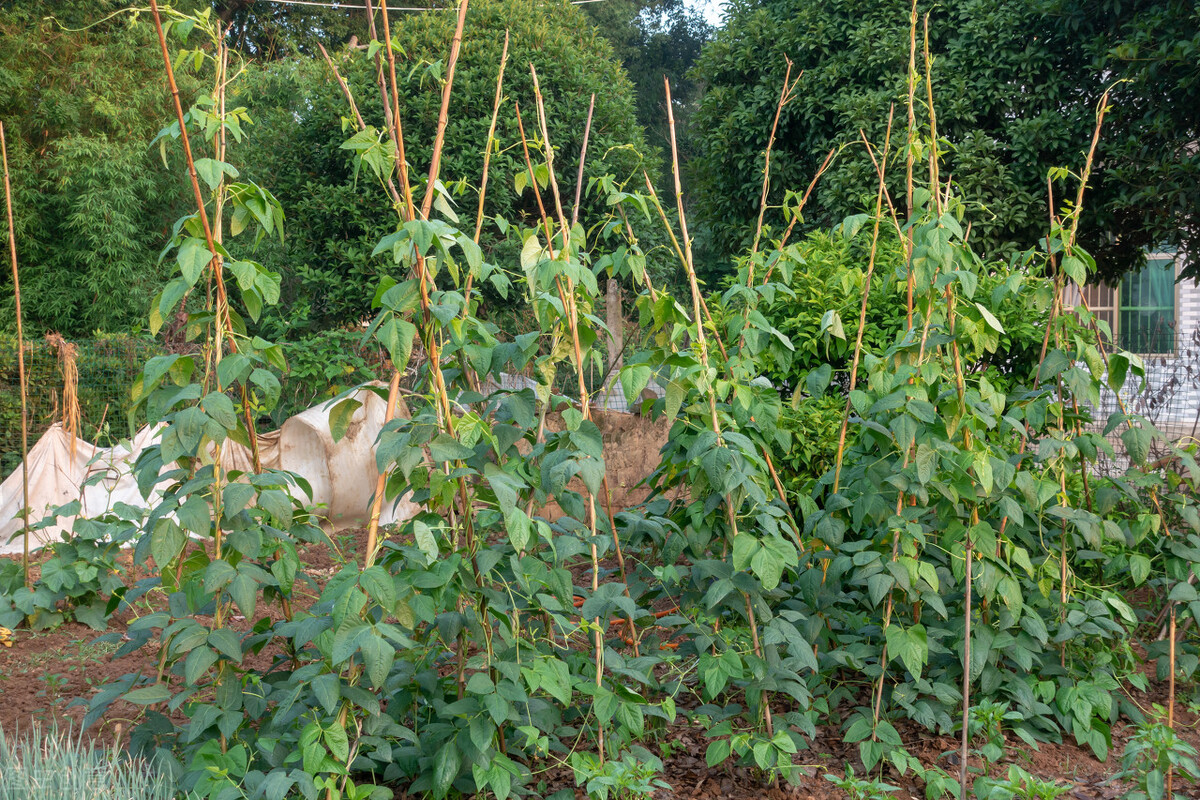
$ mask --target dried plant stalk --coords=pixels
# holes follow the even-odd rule
[[[45,338],[48,345],[55,350],[59,369],[63,382],[63,396],[62,415],[64,430],[68,433],[71,457],[75,456],[81,416],[78,394],[78,380],[79,376],[77,362],[78,346],[66,340],[58,333],[48,333]]]

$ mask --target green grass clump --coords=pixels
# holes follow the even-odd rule
[[[96,748],[72,732],[61,732],[56,728],[46,731],[35,728],[26,734],[10,741],[0,728],[0,800],[80,800],[84,798],[104,798],[108,800],[169,800],[175,795],[171,779],[143,760],[131,758],[118,747]]]

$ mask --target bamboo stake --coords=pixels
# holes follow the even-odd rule
[[[835,157],[845,145],[831,149],[814,175],[794,212],[788,226],[780,240],[774,257],[768,265],[763,281],[763,286],[770,280],[774,267],[777,263],[795,226],[800,221],[800,216],[819,180],[830,167]]]
[[[484,155],[484,159],[473,242],[479,244],[484,217],[484,207],[489,175],[490,161],[499,109],[503,99],[503,78],[508,57],[509,31],[506,29],[498,75],[492,113]],[[468,273],[465,284],[463,310],[464,317],[468,313],[474,275]]]
[[[969,750],[969,735],[968,731],[970,702],[971,676],[972,573],[973,563],[973,542],[969,528],[966,533],[965,557],[966,559],[965,572],[964,649],[964,668],[962,692],[963,700],[959,774],[960,790],[960,800],[967,800],[967,761]]]
[[[570,330],[583,418],[590,419],[590,402],[585,382],[581,342],[579,337],[573,286],[567,291],[560,276],[555,276],[555,282],[566,322]],[[536,74],[531,64],[538,110],[551,186],[555,193],[555,201],[562,233],[562,245],[558,255],[569,254],[569,230],[566,226],[553,169],[553,153],[546,130],[544,114]],[[547,239],[547,252],[553,260],[556,256],[553,244],[553,231],[537,185],[522,119],[516,104],[516,113],[523,151]],[[595,499],[590,489],[585,486],[588,512],[587,521],[589,529],[592,582],[592,593],[598,591],[599,556],[596,543],[597,531]],[[601,686],[603,681],[603,630],[600,618],[593,618],[594,633],[593,637],[596,687]],[[602,764],[605,758],[605,737],[603,725],[597,721],[597,750]]]
[[[1174,721],[1176,686],[1176,610],[1175,605],[1173,601],[1170,606],[1169,629],[1169,667],[1170,671],[1169,680],[1168,713],[1167,724],[1169,729],[1174,730]],[[1169,762],[1166,777],[1166,799],[1173,800],[1174,796],[1173,789],[1173,766]]]
[[[399,173],[404,203],[399,210],[402,221],[416,219],[416,213],[405,155],[403,133],[398,104],[398,87],[386,0],[381,0],[380,6],[384,30],[392,108],[390,132],[397,150],[396,165]],[[452,433],[452,415],[441,369],[437,335],[429,329],[430,317],[429,283],[433,282],[427,272],[423,253],[416,252],[415,271],[419,288],[423,321],[428,332],[425,344],[435,396],[439,403],[439,412],[446,430]],[[425,219],[432,202],[448,113],[453,74],[465,21],[467,0],[462,0],[455,32],[438,121],[438,129],[421,214]],[[373,562],[378,541],[378,532],[383,492],[386,486],[386,473],[381,472],[377,479],[376,492],[368,527],[368,536],[364,564],[369,567]],[[395,373],[389,385],[388,407],[394,412],[399,389],[399,374]],[[463,506],[469,539],[473,539],[469,506]],[[465,494],[465,480],[459,479],[460,494]],[[385,424],[391,419],[389,414],[384,420]]]
[[[606,469],[602,482],[602,486],[604,505],[611,532],[619,569],[625,588],[626,597],[630,596],[626,566],[617,530],[612,505],[612,495]],[[594,92],[590,99],[577,173],[577,180],[571,222],[572,230],[578,220],[588,144],[593,117],[595,97]],[[633,619],[629,617],[628,621],[630,633],[629,641],[634,649],[635,657],[640,655],[637,632]],[[609,278],[610,286],[616,278]],[[609,371],[613,369],[614,364],[609,364]],[[539,90],[539,111],[541,109]],[[535,79],[535,92],[538,86]]]
[[[790,82],[790,74],[794,63],[785,56],[786,67],[783,85],[764,154],[764,168],[759,211],[748,271],[748,286],[753,285],[753,257],[757,252],[763,227],[768,195],[770,184],[770,167],[771,155],[776,136],[776,132],[783,108],[792,98],[792,94],[802,74],[798,76],[795,82]]]
[[[581,195],[584,179],[584,170],[588,145],[594,110],[595,94],[591,93],[579,160],[575,193],[571,222],[572,228],[577,223],[581,199]]]
[[[547,117],[536,71],[531,63],[531,69],[539,120],[547,162],[551,188],[553,192],[561,224],[564,229],[564,249],[566,249],[569,232],[563,214],[553,163],[553,151],[549,138]],[[591,413],[583,377],[582,354],[578,332],[578,311],[573,288],[568,280],[571,328],[583,415],[585,419],[590,419]],[[630,597],[626,566],[612,510],[609,482],[606,473],[602,479],[602,489],[616,557],[626,596]],[[588,116],[578,172],[575,205],[573,211],[572,228],[577,217],[588,135],[590,130],[594,100],[593,94]],[[635,625],[631,615],[628,619],[631,643],[637,656],[638,646]],[[595,534],[595,501],[589,490],[590,513],[593,537]],[[558,289],[565,308],[567,301],[560,278],[558,282]],[[598,572],[593,569],[593,592],[598,588]],[[601,684],[602,670],[598,667],[597,685]],[[531,170],[531,183],[537,193],[537,189]],[[597,550],[593,544],[593,556]],[[526,163],[531,169],[531,161]]]
[[[496,77],[496,97],[492,102],[492,120],[487,127],[487,147],[484,151],[484,175],[480,181],[479,188],[479,210],[475,212],[475,232],[474,241],[478,246],[480,233],[484,227],[484,200],[487,196],[487,174],[492,162],[492,140],[496,138],[496,121],[500,113],[500,105],[504,100],[504,67],[509,63],[509,31],[505,28],[504,35],[504,47],[500,52],[500,69]],[[467,275],[467,299],[470,299],[470,276]]]
[[[885,178],[894,110],[894,106],[890,108],[884,148],[881,161],[876,161],[864,131],[860,130],[860,136],[866,145],[879,177],[879,185],[869,262],[860,307],[859,321],[854,352],[850,372],[850,383],[841,424],[835,462],[833,493],[836,494],[838,490],[851,404],[849,393],[855,390],[857,379],[857,371],[861,355],[868,303],[876,258],[880,224],[885,186]]]
[[[937,214],[941,215],[943,205],[941,195],[939,172],[937,123],[933,95],[931,74],[932,68],[932,57],[930,52],[929,35],[929,12],[924,16],[924,37],[925,81],[929,106],[930,144],[931,149],[930,158],[930,189],[936,204]]]
[[[195,165],[177,84],[161,21],[157,0],[151,0],[151,6],[177,120],[180,130],[180,135],[194,196],[206,243],[211,255],[211,276],[216,288],[216,347],[214,351],[214,365],[219,366],[224,345],[223,341],[227,336],[232,350],[237,351],[229,315],[229,305],[223,275],[222,257],[218,252]],[[218,444],[214,466],[214,550],[216,558],[220,559],[222,555],[221,498],[221,470],[220,448]],[[216,382],[217,390],[222,392],[219,377]],[[218,601],[218,626],[221,605]]]
[[[685,255],[685,264],[693,301],[693,311],[697,332],[697,345],[702,366],[707,373],[709,366],[709,356],[701,313],[701,298],[693,260],[690,239],[688,235],[684,206],[669,80],[664,75],[664,81],[672,157],[672,169],[681,236]],[[756,620],[749,595],[743,592],[755,655],[762,659],[762,652]],[[720,442],[721,430],[717,413],[715,392],[710,386],[708,396],[712,430]],[[769,737],[773,737],[774,729],[771,709],[766,689],[760,694],[765,726]],[[738,531],[735,511],[730,497],[725,496],[726,512],[732,538],[736,538]]]
[[[326,50],[320,42],[316,44],[330,69],[349,104],[360,131],[368,129],[365,121],[361,115],[349,86],[342,76]],[[395,205],[399,206],[402,202],[399,192],[390,174],[384,182]]]
[[[971,510],[971,527],[965,532],[965,588],[964,611],[964,669],[962,689],[963,700],[960,763],[960,800],[967,800],[967,769],[969,749],[969,735],[968,731],[971,683],[971,642],[973,575],[973,547],[972,530],[978,523],[978,505],[974,504]],[[946,290],[948,297],[948,313],[955,378],[960,405],[965,405],[965,388],[962,364],[955,332],[955,297],[949,285]],[[970,428],[963,426],[964,447],[969,451],[971,447]]]
[[[421,218],[428,218],[436,190],[436,185],[440,172],[440,165],[446,130],[448,123],[448,112],[456,67],[459,56],[468,6],[468,0],[460,0],[455,31],[453,35],[445,80],[442,89],[441,104],[429,170],[426,191],[421,208]],[[389,60],[394,67],[394,59],[391,54],[389,38]],[[386,0],[381,0],[384,9],[386,9]]]
[[[3,162],[9,250],[13,280],[17,335],[18,368],[20,388],[21,412],[22,480],[23,502],[22,510],[23,530],[22,568],[24,584],[27,589],[33,589],[30,574],[30,549],[29,545],[30,525],[29,479],[28,470],[28,418],[27,377],[25,371],[23,325],[11,186],[3,121],[0,119],[0,152]]]
[[[915,105],[917,0],[913,0],[910,25],[910,53],[908,79],[908,116],[906,162],[907,214],[910,223],[914,212],[914,150],[916,138]],[[913,329],[913,316],[914,278],[912,261],[913,245],[913,234],[910,226],[907,237],[906,259],[907,275],[907,297],[906,314],[908,331]]]

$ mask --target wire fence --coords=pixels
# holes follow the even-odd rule
[[[111,337],[70,342],[75,346],[74,362],[78,371],[76,392],[80,411],[79,435],[89,441],[108,447],[132,432],[127,410],[133,381],[147,359],[163,352],[162,346],[150,339],[127,337]],[[25,340],[24,357],[28,391],[28,439],[30,448],[52,424],[62,420],[65,379],[58,346],[44,340]],[[13,337],[0,337],[0,478],[6,477],[19,466],[21,459],[21,405],[17,340]]]
[[[1160,347],[1167,354],[1142,356],[1145,369],[1144,379],[1129,372],[1118,403],[1118,395],[1106,386],[1102,391],[1099,404],[1093,410],[1094,425],[1103,430],[1112,414],[1121,410],[1122,404],[1126,413],[1145,417],[1164,437],[1177,444],[1185,444],[1200,437],[1200,325],[1189,331],[1173,331],[1173,347]],[[1126,427],[1122,423],[1106,435],[1113,445],[1118,457],[1104,460],[1098,466],[1098,470],[1106,475],[1122,472],[1128,464],[1119,440]],[[1148,457],[1149,461],[1153,462],[1169,454],[1161,445],[1154,445]]]

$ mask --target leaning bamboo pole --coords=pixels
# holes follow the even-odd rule
[[[237,351],[229,312],[229,302],[224,281],[222,260],[207,209],[196,168],[184,113],[159,11],[157,0],[151,0],[151,7],[177,121],[193,193],[207,248],[210,253],[210,278],[216,287],[214,363],[219,366],[226,338],[231,349]],[[221,521],[221,470],[220,446],[218,443],[214,460],[213,516],[214,520],[214,554],[217,559],[222,558],[223,540]],[[218,601],[215,617],[216,623],[220,627],[223,605]],[[218,377],[216,383],[217,391],[223,390]]]
[[[13,282],[17,335],[18,370],[20,387],[21,415],[22,479],[23,502],[22,509],[23,533],[22,569],[25,587],[31,590],[29,537],[30,533],[28,457],[28,414],[27,377],[25,372],[23,326],[11,185],[3,121],[0,119],[0,154],[3,164],[9,247]]]

